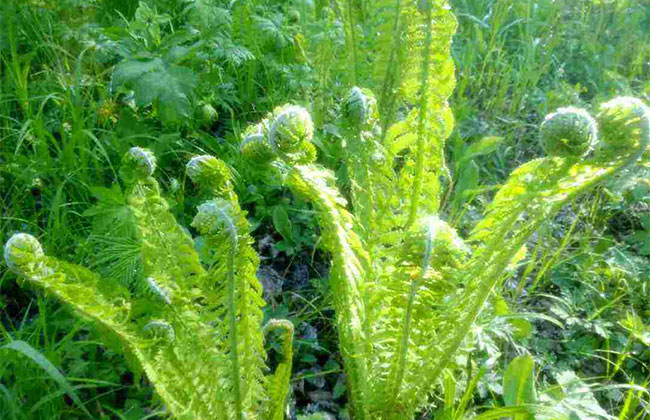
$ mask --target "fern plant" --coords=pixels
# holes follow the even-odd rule
[[[5,246],[4,255],[7,265],[30,285],[70,306],[106,336],[107,340],[145,372],[158,394],[175,418],[192,420],[219,419],[282,419],[288,396],[293,328],[289,321],[271,320],[265,327],[266,333],[279,332],[283,354],[274,374],[269,374],[265,359],[261,286],[256,277],[259,260],[252,246],[248,223],[231,188],[229,173],[225,163],[211,156],[196,156],[187,165],[187,174],[209,199],[200,205],[192,224],[201,235],[202,250],[200,258],[190,234],[175,221],[153,175],[156,165],[155,156],[146,149],[132,148],[124,157],[120,175],[126,187],[125,223],[133,223],[138,254],[133,268],[138,274],[130,285],[123,285],[113,279],[102,277],[84,268],[45,255],[37,239],[25,233],[14,234]]]
[[[638,99],[620,97],[602,105],[598,117],[601,137],[594,119],[585,111],[572,108],[562,109],[548,117],[541,127],[541,141],[549,157],[533,160],[516,169],[495,196],[484,218],[465,241],[438,214],[441,190],[439,177],[428,178],[426,184],[430,190],[421,192],[416,221],[411,223],[412,195],[417,177],[426,177],[426,171],[414,171],[403,154],[417,153],[417,128],[410,116],[390,127],[389,132],[382,136],[374,97],[369,90],[353,88],[343,102],[344,113],[341,124],[346,137],[344,148],[351,188],[349,205],[338,190],[333,172],[314,163],[313,125],[306,110],[290,105],[278,108],[264,120],[247,130],[241,145],[242,154],[261,171],[279,174],[293,192],[313,204],[321,226],[324,244],[332,259],[330,280],[342,355],[347,376],[351,411],[353,419],[409,419],[426,406],[444,371],[451,367],[496,284],[513,261],[520,257],[529,237],[567,203],[636,163],[650,143],[650,110]]]

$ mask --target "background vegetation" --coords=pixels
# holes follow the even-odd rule
[[[321,163],[338,170],[345,191],[345,169],[339,165],[341,135],[334,124],[341,98],[363,70],[351,71],[339,5],[325,0],[187,1],[178,0],[116,1],[9,1],[0,5],[0,237],[2,244],[15,232],[28,232],[40,238],[48,253],[78,263],[100,260],[108,276],[129,277],[129,268],[109,263],[126,250],[106,235],[106,227],[91,220],[121,197],[110,185],[118,178],[119,160],[133,145],[151,148],[159,159],[158,179],[178,221],[188,227],[197,202],[184,175],[184,164],[193,154],[214,154],[228,163],[234,175],[233,186],[248,217],[262,263],[258,275],[265,288],[265,318],[290,318],[296,330],[291,416],[299,418],[345,418],[346,392],[327,282],[329,263],[320,246],[320,233],[311,207],[279,186],[248,183],[247,167],[238,156],[240,134],[277,105],[293,102],[309,107],[319,130],[315,142]],[[528,244],[528,253],[502,282],[473,335],[473,350],[460,363],[483,372],[464,399],[465,385],[445,381],[445,393],[434,406],[463,399],[475,411],[509,401],[503,385],[509,363],[526,347],[536,362],[535,382],[548,398],[558,398],[574,418],[650,419],[650,400],[644,391],[650,382],[650,212],[650,185],[643,171],[584,197],[547,223]],[[464,234],[473,228],[494,192],[514,167],[542,154],[537,131],[543,116],[559,107],[573,105],[588,108],[616,95],[632,95],[650,101],[650,2],[646,0],[453,0],[452,5],[459,24],[452,48],[458,82],[450,103],[457,121],[445,154],[454,179],[454,198],[443,201],[443,214]],[[130,371],[123,356],[101,345],[93,333],[58,303],[20,288],[4,265],[0,270],[0,419],[153,419],[165,417],[148,381]],[[442,412],[432,409],[427,418],[462,418],[465,412]],[[478,154],[476,144],[491,145]]]

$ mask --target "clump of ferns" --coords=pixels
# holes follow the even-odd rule
[[[407,419],[426,406],[444,371],[450,369],[493,289],[513,261],[519,258],[529,237],[566,204],[639,161],[650,140],[650,109],[635,98],[618,98],[601,105],[596,120],[583,109],[566,108],[549,115],[540,128],[541,143],[549,157],[536,159],[517,168],[496,194],[484,217],[465,241],[439,215],[440,176],[433,176],[422,182],[434,192],[423,190],[416,209],[416,222],[411,222],[412,188],[416,174],[405,162],[404,154],[415,148],[417,125],[408,119],[395,123],[383,135],[377,125],[376,101],[371,91],[354,87],[343,101],[341,126],[344,137],[344,158],[351,186],[349,204],[338,191],[333,172],[314,163],[313,124],[306,109],[293,105],[282,106],[245,132],[241,145],[242,156],[263,173],[279,175],[292,191],[314,205],[322,231],[322,242],[332,256],[330,283],[348,385],[351,414],[354,419]],[[419,171],[420,176],[443,173],[438,169]],[[450,121],[439,128],[448,134]]]
[[[138,274],[130,287],[112,278],[104,278],[84,268],[47,256],[36,238],[24,233],[14,234],[5,246],[4,256],[9,268],[28,284],[65,303],[105,334],[130,361],[145,372],[161,399],[175,418],[191,420],[222,419],[283,419],[289,388],[293,327],[289,321],[271,320],[262,328],[264,302],[260,283],[255,276],[259,262],[249,235],[249,225],[232,189],[229,171],[224,162],[212,156],[193,157],[187,165],[187,176],[199,186],[200,194],[207,199],[199,208],[191,225],[200,233],[204,251],[200,257],[195,250],[195,244],[188,231],[175,221],[153,175],[157,161],[149,150],[133,147],[123,158],[121,177],[126,187],[123,223],[132,223],[138,254],[133,265]],[[273,375],[269,373],[265,362],[264,333],[279,334],[283,353]]]

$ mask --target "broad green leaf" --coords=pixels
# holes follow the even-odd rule
[[[114,88],[121,86],[125,86],[134,90],[136,103],[139,106],[147,106],[155,103],[161,119],[164,123],[179,123],[184,118],[191,117],[191,107],[190,98],[198,81],[196,75],[191,69],[169,63],[159,58],[127,60],[117,65],[113,74],[112,84]]]
[[[522,340],[529,337],[532,332],[532,325],[529,321],[518,316],[518,314],[512,314],[506,302],[500,293],[497,292],[494,304],[494,309],[495,315],[507,318],[507,322],[513,327],[513,337],[518,340]]]
[[[465,161],[476,157],[494,152],[503,141],[505,139],[502,137],[492,136],[488,136],[483,138],[477,142],[471,144],[465,151],[460,161]]]
[[[274,207],[272,214],[273,225],[277,232],[281,234],[284,239],[291,242],[294,242],[293,232],[292,225],[287,212],[286,208],[280,205]]]
[[[112,76],[112,88],[114,89],[128,83],[149,72],[153,71],[162,65],[162,60],[157,58],[155,59],[141,59],[127,60],[120,63],[116,66]]]
[[[504,401],[506,406],[517,406],[529,404],[534,404],[537,400],[537,395],[535,386],[534,361],[531,355],[522,355],[512,360],[508,366],[504,375],[503,390],[504,388]],[[517,419],[529,418],[527,416],[516,416]]]
[[[553,405],[555,409],[564,413],[572,420],[593,420],[603,418],[608,418],[608,414],[599,404],[588,385],[583,382],[573,371],[563,371],[556,375],[556,379],[561,392],[556,393],[556,399],[559,395],[559,400],[550,401],[549,404]],[[551,391],[557,391],[557,389],[551,389]]]
[[[519,318],[514,318],[509,320],[509,322],[514,328],[513,334],[514,338],[518,340],[522,340],[527,338],[531,336],[532,330],[532,324],[525,319]]]

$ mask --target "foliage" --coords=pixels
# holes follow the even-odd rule
[[[210,400],[231,407],[228,413],[256,418],[430,418],[436,420],[515,418],[610,418],[642,420],[648,417],[650,278],[648,151],[633,165],[631,152],[642,148],[649,83],[649,1],[466,0],[400,1],[392,0],[146,0],[135,2],[108,0],[11,0],[0,3],[0,233],[3,243],[24,232],[42,241],[43,261],[79,276],[55,286],[86,286],[76,305],[103,299],[123,314],[118,323],[143,350],[144,363],[98,319],[69,316],[76,306],[60,301],[7,269],[0,269],[0,417],[13,420],[98,419],[144,420],[170,417],[172,396],[195,408]],[[207,379],[158,354],[180,347],[183,361],[211,349]],[[165,387],[170,369],[183,369],[188,379],[210,384],[221,377],[220,393]],[[212,319],[207,327],[221,338],[196,335],[197,313]],[[532,390],[537,399],[516,398],[513,389]],[[13,241],[37,252],[40,248],[21,235]],[[120,166],[119,161],[135,145],[141,147]],[[159,252],[159,242],[181,244]],[[155,165],[158,184],[149,176]]]
[[[227,172],[217,170],[224,164],[213,157],[194,158],[189,165],[189,176],[211,190],[215,198],[200,205],[193,224],[201,234],[204,245],[202,258],[207,268],[202,267],[190,236],[175,221],[152,176],[155,169],[155,158],[149,151],[133,147],[124,157],[122,171],[129,211],[133,214],[139,249],[142,275],[130,290],[82,268],[45,255],[36,238],[27,234],[15,234],[5,245],[5,260],[11,269],[28,280],[31,285],[56,297],[73,308],[97,327],[107,332],[147,374],[162,399],[177,418],[243,418],[257,415],[273,419],[282,418],[287,394],[291,359],[290,348],[292,329],[288,324],[276,321],[269,324],[269,330],[282,330],[283,350],[286,358],[271,377],[265,377],[263,337],[260,328],[262,313],[261,287],[254,275],[259,261],[250,244],[247,222],[230,190]],[[223,392],[209,392],[219,388]]]
[[[302,163],[309,160],[313,128],[305,110],[294,106],[281,107],[256,126],[271,128],[259,131],[256,146],[270,148],[275,154],[275,162],[270,163],[284,178],[287,186],[298,195],[312,202],[323,230],[323,244],[333,257],[330,279],[337,316],[340,344],[348,378],[352,414],[356,419],[409,417],[427,401],[427,397],[444,371],[453,361],[496,284],[532,234],[551,216],[576,197],[636,162],[642,155],[650,140],[644,128],[650,121],[650,110],[644,105],[641,118],[624,120],[643,131],[637,133],[637,147],[615,156],[606,152],[589,160],[579,161],[596,136],[591,118],[585,113],[591,129],[586,131],[572,119],[553,121],[560,128],[544,131],[544,141],[559,144],[566,138],[589,146],[566,149],[571,153],[567,158],[553,157],[531,161],[514,171],[507,182],[497,193],[484,218],[475,228],[469,239],[475,245],[472,257],[466,258],[469,251],[455,231],[436,216],[425,217],[412,229],[408,217],[400,218],[385,234],[388,238],[375,249],[363,226],[369,227],[381,234],[381,222],[354,222],[354,218],[345,208],[346,202],[335,187],[334,174],[316,165]],[[354,88],[346,100],[347,114],[345,121],[367,126],[372,125],[374,101],[369,92]],[[369,189],[369,178],[386,176],[394,185],[399,173],[393,157],[384,169],[366,162],[364,169],[350,175],[351,180]],[[385,202],[367,200],[368,194],[353,190],[352,208],[360,210],[360,218],[379,213]],[[366,146],[352,149],[356,153],[375,153],[376,148]],[[350,138],[350,143],[372,139],[372,133],[365,133],[365,137]],[[403,192],[392,199],[398,203],[407,195]],[[280,143],[275,140],[280,135],[293,141]]]

